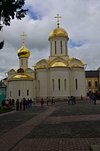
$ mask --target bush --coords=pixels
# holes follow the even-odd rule
[[[3,106],[5,107],[0,107],[0,114],[3,113],[10,112],[14,110],[10,107]]]

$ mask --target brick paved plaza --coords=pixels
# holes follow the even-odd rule
[[[32,109],[28,109],[25,111],[14,111],[10,113],[6,114],[1,114],[0,117],[0,151],[90,151],[90,146],[93,145],[100,145],[100,105],[99,100],[95,106],[92,102],[84,101],[79,101],[74,105],[69,104],[69,106],[67,102],[57,102],[53,105],[49,104],[49,107],[45,104],[43,108],[41,108],[40,104],[37,104],[33,105]]]

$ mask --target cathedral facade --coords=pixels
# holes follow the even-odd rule
[[[86,92],[85,69],[84,70],[85,65],[81,60],[74,58],[69,57],[67,44],[69,39],[68,34],[63,28],[59,27],[59,21],[56,28],[51,32],[50,32],[48,40],[49,40],[50,44],[50,55],[47,59],[43,59],[39,61],[35,64],[34,68],[29,68],[28,66],[28,62],[30,54],[30,50],[26,48],[26,47],[23,41],[22,47],[18,50],[19,63],[19,67],[17,71],[13,69],[12,68],[9,72],[8,70],[7,87],[7,99],[20,99],[24,98],[28,99],[28,98],[33,100],[37,98],[50,98],[54,97],[58,99],[59,98],[61,99],[66,98],[69,96],[73,96],[77,97],[86,96]]]

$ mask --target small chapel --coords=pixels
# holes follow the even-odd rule
[[[68,34],[64,28],[60,27],[59,18],[60,18],[59,13],[56,17],[57,21],[57,27],[51,31],[48,38],[50,45],[50,54],[47,59],[43,59],[35,63],[35,66],[31,68],[28,65],[28,63],[30,55],[30,51],[26,46],[24,41],[23,40],[22,46],[17,52],[19,60],[19,66],[17,70],[13,69],[10,70],[6,73],[8,73],[7,82],[7,99],[13,99],[17,100],[17,99],[21,100],[23,98],[35,100],[38,98],[42,98],[44,99],[48,97],[48,98],[52,98],[53,97],[57,99],[62,99],[62,100],[70,96],[80,97],[82,96],[86,96],[86,88],[85,69],[85,65],[82,61],[78,59],[73,57],[69,57],[68,52],[68,41],[69,39]]]

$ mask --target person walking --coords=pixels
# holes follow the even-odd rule
[[[27,109],[26,108],[26,100],[27,99],[23,98],[23,110]]]
[[[47,105],[48,107],[49,100],[47,96],[46,103],[47,101]]]
[[[16,109],[18,112],[19,108],[19,99],[17,99],[16,102]]]
[[[95,105],[96,105],[96,97],[94,93],[92,96],[92,98]]]
[[[20,109],[21,111],[22,109],[22,99],[19,103]]]
[[[40,102],[41,103],[41,107],[43,107],[44,103],[43,97]]]

